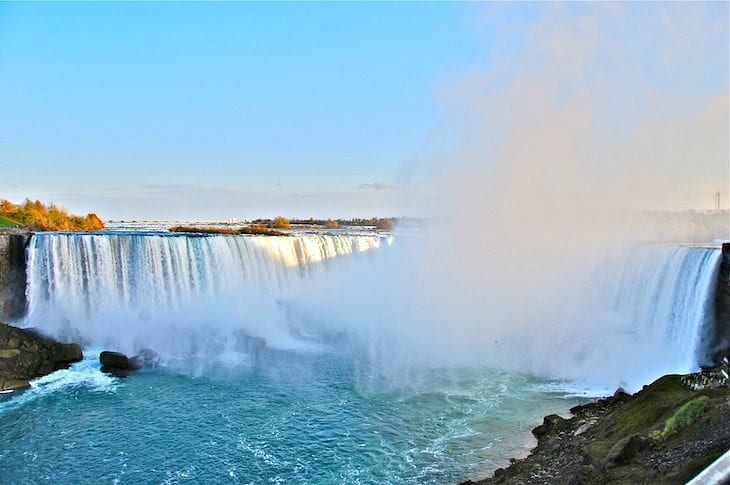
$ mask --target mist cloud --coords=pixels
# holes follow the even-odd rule
[[[422,156],[404,166],[403,179],[422,179],[438,203],[429,207],[442,223],[422,238],[403,238],[371,268],[360,268],[358,282],[350,283],[345,268],[295,302],[303,314],[324,314],[331,324],[362,336],[373,359],[390,375],[421,366],[490,365],[560,378],[592,378],[616,385],[630,378],[652,358],[638,341],[619,335],[621,329],[640,324],[611,313],[611,303],[599,288],[616,281],[615,262],[630,244],[660,237],[644,221],[646,209],[710,208],[713,191],[728,185],[728,5],[668,4],[551,5],[519,33],[517,46],[485,67],[476,66],[439,88],[446,117]],[[324,303],[331,294],[337,295],[337,303]]]

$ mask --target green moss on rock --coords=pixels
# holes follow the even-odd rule
[[[614,432],[621,435],[627,435],[639,432],[645,432],[656,423],[669,411],[675,408],[684,400],[690,396],[691,392],[682,385],[679,375],[668,375],[660,378],[648,386],[632,400],[617,410]]]

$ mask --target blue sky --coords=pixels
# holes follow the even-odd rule
[[[439,84],[463,68],[484,60],[489,41],[476,30],[481,11],[473,5],[450,3],[408,4],[296,4],[166,3],[144,4],[30,4],[4,3],[0,5],[0,161],[0,194],[16,200],[27,196],[53,200],[79,211],[97,210],[105,217],[175,216],[174,210],[158,210],[153,199],[161,193],[190,197],[185,190],[242,191],[278,201],[269,211],[264,203],[242,210],[219,206],[229,202],[217,201],[196,216],[223,217],[255,210],[305,216],[304,211],[337,214],[338,199],[332,193],[347,193],[341,213],[358,213],[357,197],[374,198],[363,191],[392,183],[402,163],[421,147],[441,113],[435,94]],[[389,209],[388,201],[363,201],[365,214]],[[291,196],[319,197],[323,203],[304,207]]]
[[[610,126],[611,133],[594,129],[595,142],[615,147],[615,138],[643,137],[637,130],[651,128],[643,138],[656,145],[641,149],[643,158],[687,130],[694,116],[725,133],[728,84],[728,4],[615,4],[343,3],[78,3],[0,3],[0,197],[18,201],[28,197],[57,202],[74,212],[96,211],[104,218],[226,219],[230,217],[337,217],[423,214],[440,201],[404,176],[418,172],[442,178],[471,147],[458,145],[465,137],[484,145],[506,126],[490,109],[485,97],[498,100],[523,85],[555,97],[556,115],[593,109],[597,127]],[[687,159],[657,160],[648,179],[671,174],[656,191],[687,194],[672,202],[676,207],[706,207],[719,182],[727,185],[726,136],[712,134],[712,152],[701,170],[687,166]],[[516,127],[530,124],[531,106],[518,102],[501,114]],[[691,133],[680,149],[691,153],[707,144]],[[580,107],[572,93],[596,93],[600,102]],[[459,125],[476,114],[478,129]],[[616,154],[631,159],[628,148]],[[614,163],[609,152],[603,164]]]

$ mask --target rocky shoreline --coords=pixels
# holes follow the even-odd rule
[[[2,323],[0,323],[0,391],[9,391],[30,387],[29,381],[35,378],[44,376],[61,369],[68,368],[71,364],[83,360],[82,348],[77,343],[61,343],[44,335],[35,329],[23,329]]]
[[[728,361],[724,360],[722,364],[695,374],[663,376],[634,395],[629,395],[618,389],[614,396],[571,408],[572,418],[565,419],[557,415],[546,416],[542,424],[532,431],[539,443],[526,458],[512,461],[510,467],[497,469],[492,477],[480,480],[468,480],[463,484],[608,483],[651,483],[684,484],[730,449],[730,386]]]
[[[82,349],[78,343],[61,343],[32,328],[20,328],[0,322],[0,393],[30,388],[30,380],[47,375],[58,370],[67,368],[72,364],[83,359]],[[133,372],[144,368],[157,367],[160,363],[160,358],[152,349],[142,349],[138,354],[130,358],[123,354],[115,351],[103,351],[99,356],[102,372],[112,374],[118,377],[128,377]]]

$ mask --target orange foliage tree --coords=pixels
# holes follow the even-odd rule
[[[15,204],[3,198],[0,202],[0,214],[21,224],[33,230],[50,231],[88,231],[99,230],[105,227],[103,222],[95,213],[90,213],[85,216],[70,215],[66,210],[52,203],[47,206],[38,200],[32,201],[28,198],[21,204]]]
[[[288,229],[292,226],[291,225],[289,220],[283,217],[279,216],[272,220],[271,227],[279,229]]]

